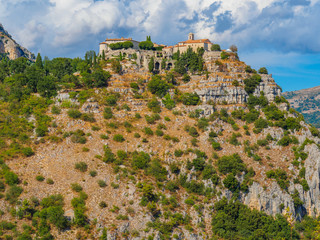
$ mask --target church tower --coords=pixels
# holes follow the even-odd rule
[[[194,40],[194,34],[193,33],[189,33],[188,38],[188,40]]]

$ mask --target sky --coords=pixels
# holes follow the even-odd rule
[[[0,0],[0,21],[17,42],[36,54],[40,52],[42,56],[55,57],[83,57],[86,51],[91,50],[98,51],[99,45],[105,38],[122,37],[131,37],[135,40],[143,41],[147,35],[151,36],[153,42],[171,45],[186,39],[189,32],[195,33],[195,38],[209,38],[212,42],[220,44],[225,49],[234,43],[238,48],[238,52],[240,59],[255,68],[266,67],[284,91],[292,91],[320,85],[320,16],[320,0],[223,0],[219,1],[211,0]]]

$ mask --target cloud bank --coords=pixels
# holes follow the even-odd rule
[[[45,0],[41,1],[33,0],[0,0],[0,20],[18,42],[35,52],[43,52],[50,56],[77,54],[93,48],[97,48],[99,42],[109,37],[131,36],[138,40],[143,40],[146,35],[151,35],[154,41],[169,44],[185,39],[187,34],[192,31],[199,38],[208,38],[227,47],[231,44],[237,44],[240,50],[247,51],[251,49],[269,49],[282,52],[315,53],[320,53],[320,29],[317,25],[320,19],[320,0],[225,0],[221,1],[205,0],[160,0],[156,1],[146,0]]]

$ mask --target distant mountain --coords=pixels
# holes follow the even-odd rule
[[[12,37],[4,28],[2,24],[0,22],[0,59],[2,55],[6,55],[12,60],[16,59],[20,57],[25,57],[30,60],[34,62],[35,58],[34,54],[29,51],[25,48],[19,45]]]
[[[285,92],[282,94],[289,102],[292,107],[303,114],[307,122],[312,124],[319,128],[320,126],[320,86],[300,90],[299,91]]]

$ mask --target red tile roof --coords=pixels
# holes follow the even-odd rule
[[[188,43],[186,44],[191,43],[211,43],[209,39],[199,39],[197,40],[189,40],[180,42],[178,43],[183,43],[185,44]]]

